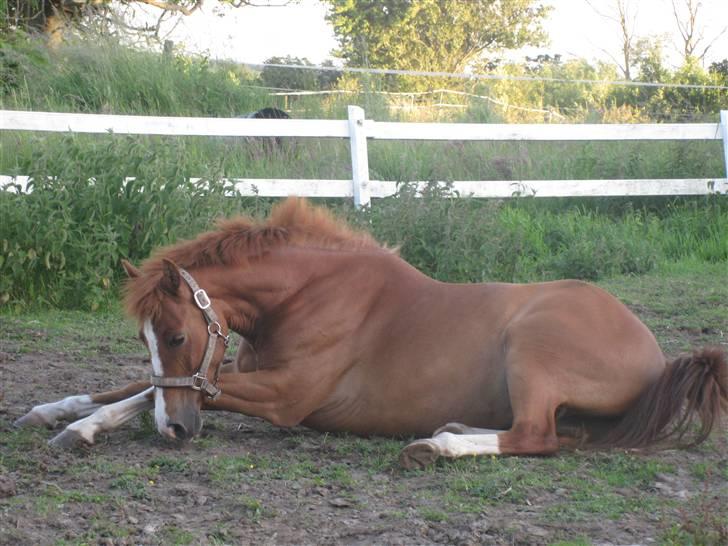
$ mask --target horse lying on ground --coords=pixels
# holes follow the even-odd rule
[[[274,208],[268,220],[260,224],[244,218],[221,222],[217,230],[161,250],[138,269],[127,263],[126,307],[140,323],[140,337],[151,353],[152,379],[109,393],[71,397],[34,408],[17,423],[54,425],[59,419],[78,419],[50,442],[61,447],[93,442],[96,434],[111,430],[153,406],[157,430],[168,438],[184,440],[199,434],[202,424],[200,410],[226,410],[264,418],[275,425],[289,427],[300,424],[321,431],[344,431],[360,435],[423,436],[405,447],[400,458],[405,467],[425,466],[439,457],[487,454],[553,454],[563,445],[641,447],[671,440],[679,443],[687,432],[695,432],[694,442],[705,440],[728,405],[728,363],[720,349],[705,349],[667,363],[650,330],[622,304],[601,289],[578,280],[526,284],[448,284],[429,279],[365,233],[355,231],[303,200],[290,198]],[[234,363],[222,365],[229,329],[244,337]],[[690,422],[696,415],[702,424],[696,432]]]

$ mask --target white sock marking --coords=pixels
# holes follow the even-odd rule
[[[35,406],[30,413],[37,413],[43,421],[53,427],[59,420],[73,420],[87,416],[97,410],[102,405],[93,402],[91,396],[87,395],[80,395],[76,396],[70,396],[59,401]]]
[[[440,455],[448,457],[458,457],[470,455],[500,454],[499,440],[497,434],[455,434],[448,432],[444,432],[433,437],[431,441],[435,442],[440,449]]]
[[[151,387],[127,399],[111,404],[105,405],[87,417],[71,423],[66,429],[76,432],[88,442],[93,444],[96,434],[117,428],[141,412],[151,408],[153,403],[151,395],[153,387]]]
[[[166,410],[164,398],[164,390],[160,388],[155,388],[154,395],[155,420],[157,428],[161,434],[174,437],[172,429],[168,425],[169,419]],[[162,364],[159,355],[157,338],[150,320],[148,318],[144,323],[143,330],[147,343],[151,358],[153,373],[158,376],[163,376]]]

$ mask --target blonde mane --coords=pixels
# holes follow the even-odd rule
[[[261,222],[248,217],[240,217],[218,221],[216,230],[200,234],[196,238],[158,249],[141,267],[142,276],[130,279],[125,286],[125,305],[128,313],[138,318],[157,316],[163,295],[158,287],[162,275],[164,259],[169,259],[183,269],[220,265],[239,265],[283,245],[349,251],[384,249],[370,234],[353,229],[324,208],[314,206],[304,199],[290,197],[275,206],[267,219]]]

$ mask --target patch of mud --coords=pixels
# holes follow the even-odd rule
[[[101,355],[91,358],[51,352],[21,353],[6,349],[0,355],[1,395],[0,404],[0,544],[35,545],[65,543],[118,544],[390,544],[413,545],[444,544],[546,544],[560,540],[585,538],[596,544],[651,544],[670,533],[678,537],[698,509],[717,512],[726,499],[726,463],[720,446],[689,451],[669,451],[648,455],[650,462],[670,470],[658,473],[649,485],[619,482],[582,499],[558,480],[523,489],[523,479],[538,484],[543,472],[559,472],[557,462],[536,458],[509,459],[503,471],[514,475],[489,493],[488,483],[467,484],[465,477],[480,473],[477,461],[441,465],[426,472],[405,472],[397,466],[397,451],[404,443],[381,440],[364,440],[322,434],[300,428],[286,431],[254,418],[233,414],[208,414],[202,437],[190,444],[178,445],[164,441],[151,428],[150,419],[140,419],[113,433],[101,436],[97,445],[69,452],[50,450],[45,442],[62,429],[15,431],[10,424],[36,404],[56,400],[68,395],[108,390],[148,375],[148,366],[142,354],[134,356]],[[568,455],[574,467],[563,473],[588,481],[595,456]]]

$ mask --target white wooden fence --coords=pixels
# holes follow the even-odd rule
[[[460,195],[487,198],[503,198],[526,195],[540,197],[591,196],[699,195],[717,193],[728,194],[728,111],[721,111],[720,123],[674,124],[500,124],[412,123],[378,122],[365,119],[364,110],[356,106],[348,106],[348,120],[332,120],[158,117],[31,112],[0,110],[0,130],[195,136],[302,137],[323,137],[346,138],[350,140],[352,175],[350,180],[283,179],[231,179],[241,194],[277,197],[291,195],[311,197],[353,197],[356,207],[369,205],[372,198],[389,196],[396,192],[397,182],[369,180],[367,139],[412,140],[506,141],[685,140],[722,140],[727,178],[571,180],[527,180],[453,181],[453,187]],[[28,177],[0,176],[0,187],[14,182],[24,189]]]

